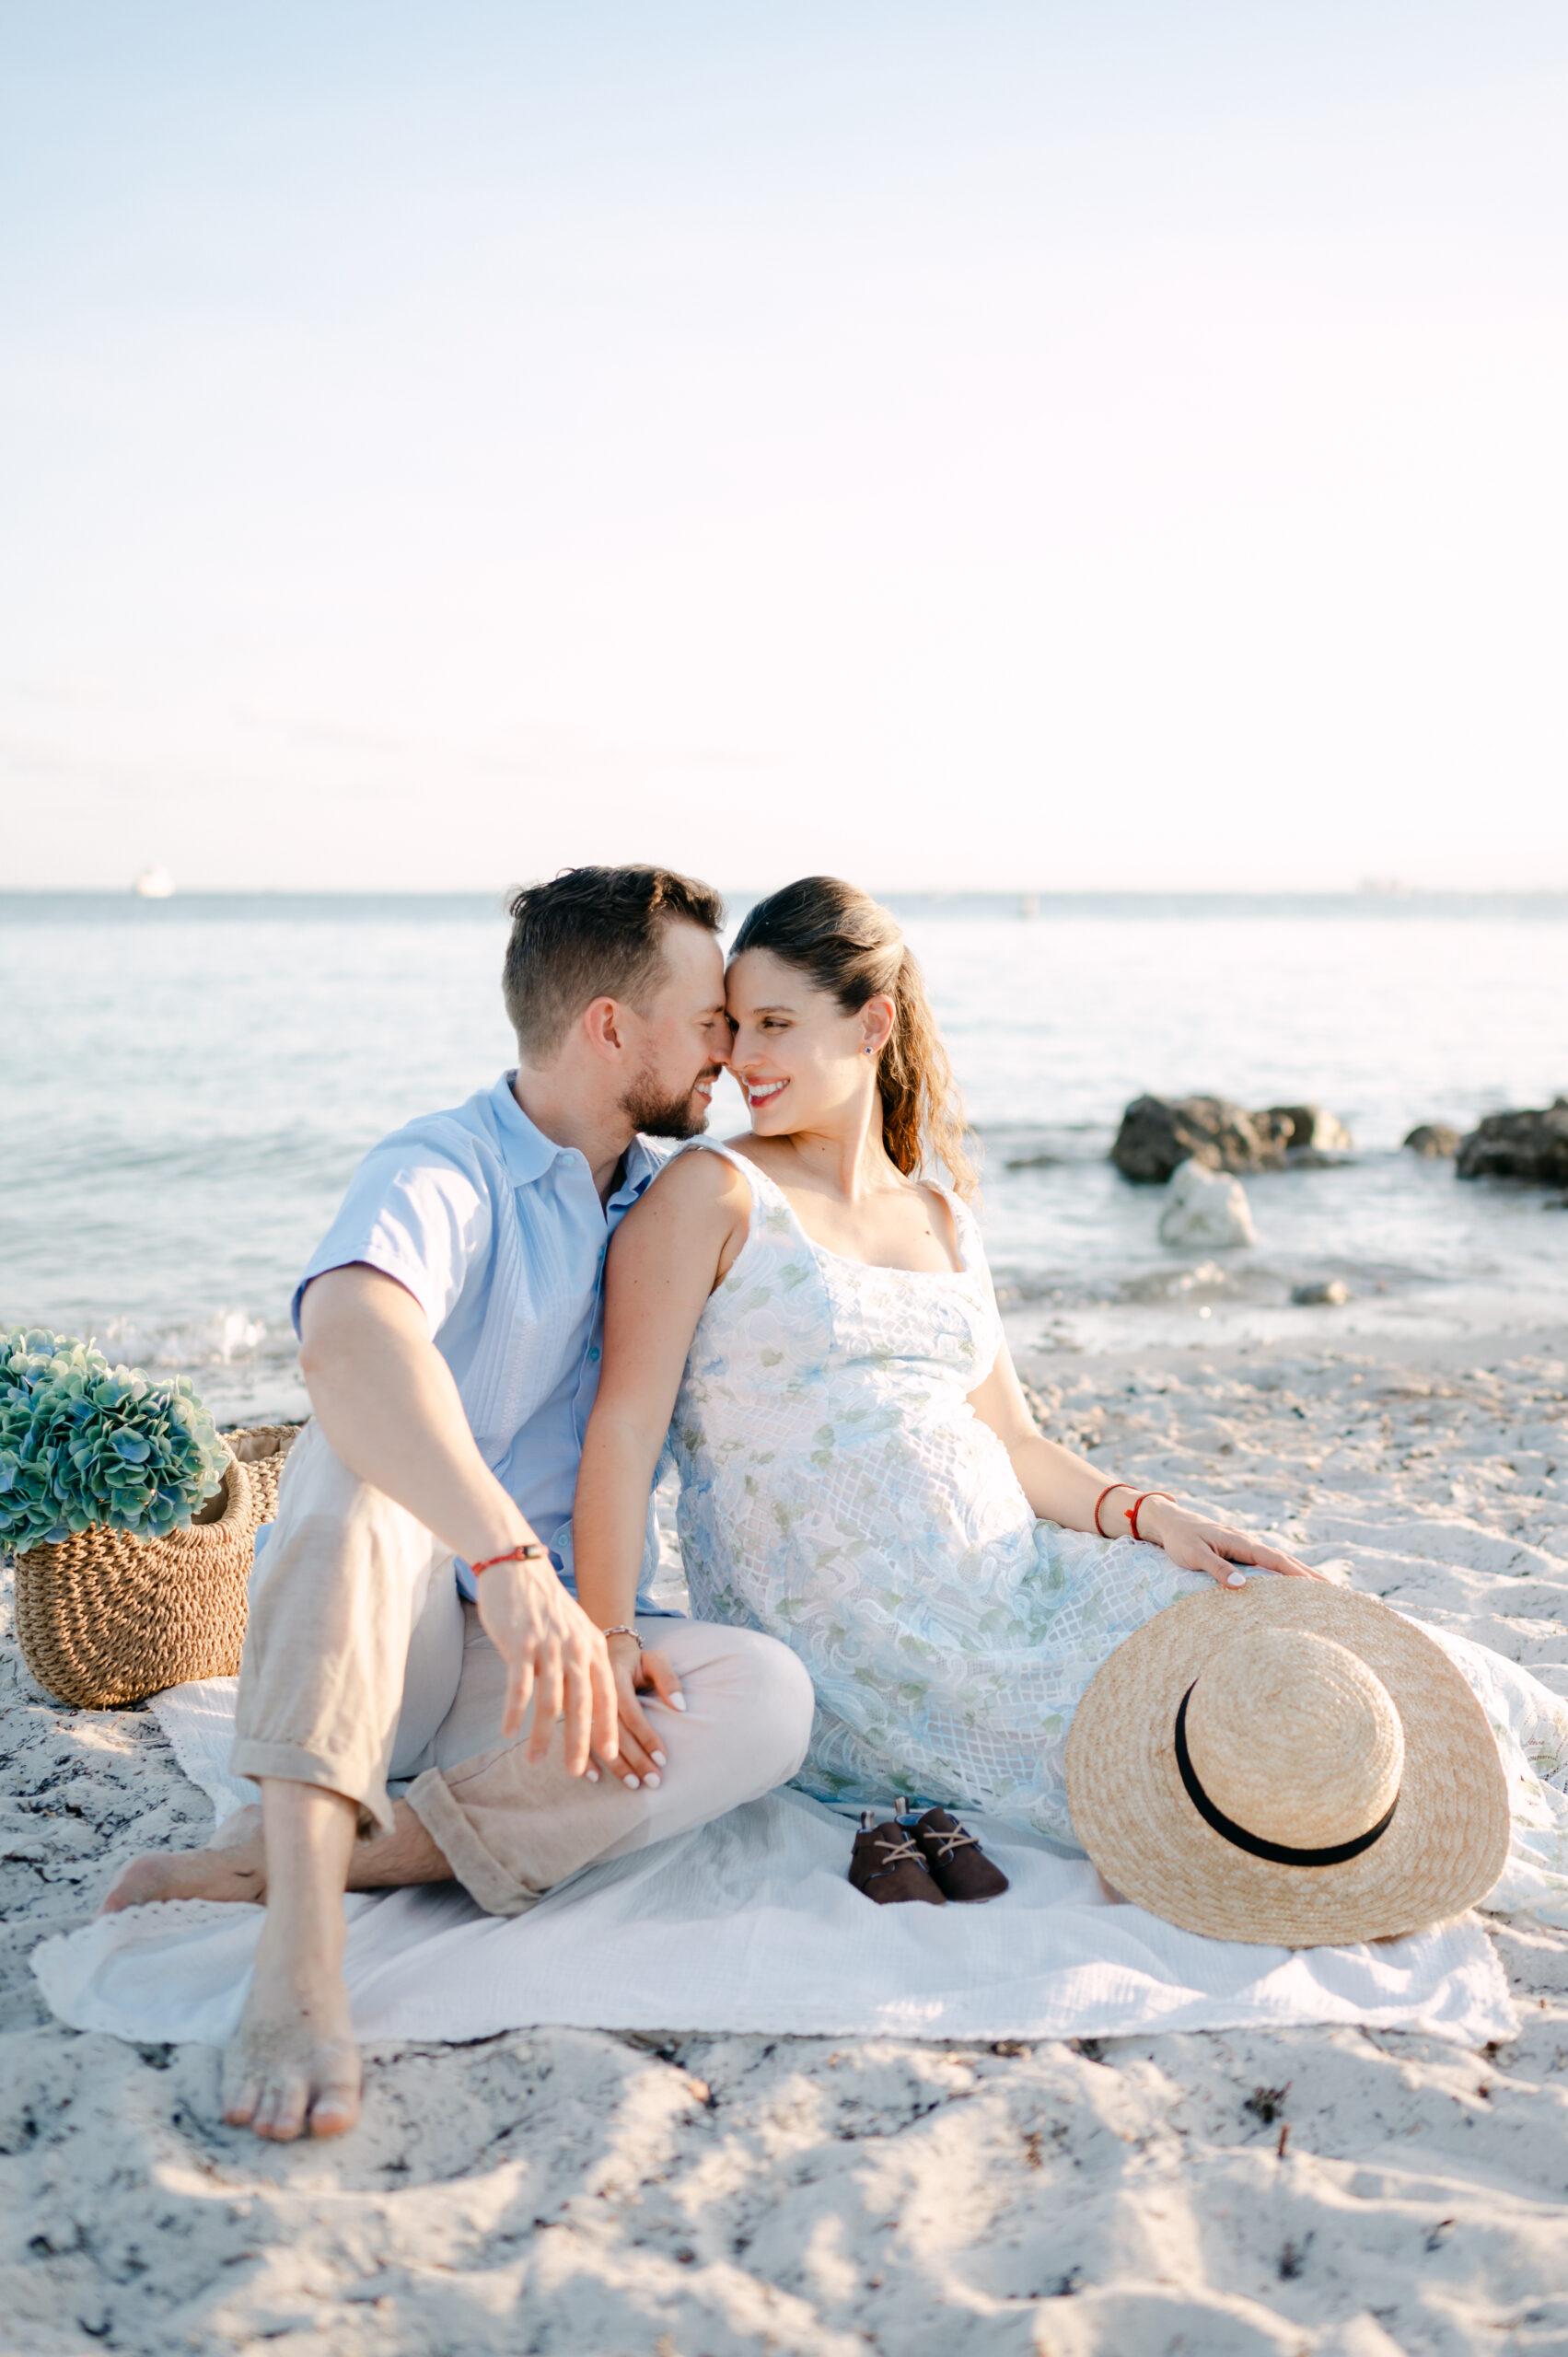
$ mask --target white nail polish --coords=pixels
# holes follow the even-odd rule
[[[645,1786],[651,1789],[659,1787],[661,1780],[656,1772],[651,1772],[643,1780]]]
[[[623,1781],[627,1789],[632,1790],[639,1789],[640,1779],[635,1774],[627,1776]]]
[[[590,1767],[586,1772],[587,1781],[596,1784],[600,1781],[598,1770]]]
[[[1234,1571],[1228,1575],[1227,1585],[1233,1588],[1237,1588],[1246,1585],[1246,1575],[1239,1571]]]
[[[650,1755],[656,1766],[661,1770],[667,1763],[667,1756],[660,1751],[656,1750]]]
[[[670,1706],[677,1710],[684,1712],[687,1706],[683,1695],[676,1694],[670,1698]]]

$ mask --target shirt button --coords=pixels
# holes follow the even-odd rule
[[[599,1346],[590,1346],[587,1355],[590,1362],[598,1362],[601,1354]]]

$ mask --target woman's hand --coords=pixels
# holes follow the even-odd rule
[[[635,1639],[617,1633],[607,1638],[611,1674],[615,1685],[619,1715],[619,1752],[613,1759],[600,1759],[601,1766],[633,1790],[644,1783],[657,1788],[667,1759],[662,1739],[638,1701],[637,1695],[651,1693],[673,1710],[685,1709],[679,1678],[667,1655],[657,1649],[639,1649]]]
[[[1286,1576],[1319,1579],[1324,1575],[1279,1549],[1269,1546],[1204,1513],[1163,1498],[1150,1498],[1139,1515],[1140,1534],[1160,1546],[1180,1568],[1206,1573],[1224,1587],[1245,1585],[1245,1573],[1235,1567],[1245,1564]]]

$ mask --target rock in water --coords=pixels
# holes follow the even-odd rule
[[[1250,1117],[1260,1132],[1272,1141],[1282,1144],[1288,1155],[1339,1155],[1352,1152],[1354,1144],[1347,1128],[1334,1116],[1317,1105],[1274,1106]]]
[[[1217,1097],[1195,1097],[1171,1101],[1146,1095],[1127,1105],[1110,1156],[1118,1169],[1133,1183],[1165,1184],[1178,1168],[1191,1160],[1210,1170],[1251,1171],[1283,1167],[1285,1155],[1283,1142],[1265,1137],[1244,1108]]]
[[[1293,1286],[1290,1298],[1294,1306],[1344,1306],[1350,1299],[1348,1289],[1341,1280],[1334,1279],[1320,1283]]]
[[[1568,1186],[1568,1097],[1559,1096],[1546,1110],[1524,1110],[1489,1115],[1458,1145],[1456,1175],[1468,1179],[1486,1176],[1512,1178],[1543,1185]]]
[[[1181,1164],[1170,1184],[1170,1196],[1160,1215],[1157,1233],[1162,1243],[1179,1247],[1229,1248],[1253,1245],[1257,1239],[1247,1195],[1237,1181],[1204,1167],[1195,1157]]]
[[[1451,1158],[1456,1155],[1462,1141],[1460,1132],[1449,1125],[1439,1122],[1421,1124],[1412,1129],[1402,1141],[1403,1149],[1411,1151],[1425,1158]]]

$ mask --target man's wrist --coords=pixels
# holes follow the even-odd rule
[[[549,1549],[541,1542],[530,1537],[487,1554],[482,1555],[470,1562],[469,1570],[475,1576],[515,1564],[535,1569],[550,1564]]]

